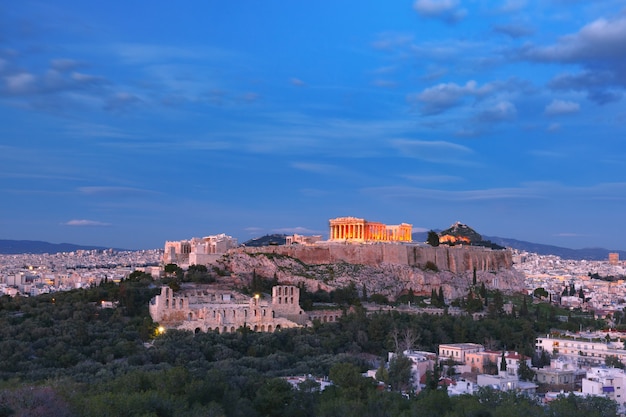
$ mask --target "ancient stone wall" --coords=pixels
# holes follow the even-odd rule
[[[407,265],[423,268],[430,262],[437,266],[438,270],[459,273],[470,271],[494,271],[512,268],[512,253],[507,250],[493,250],[481,247],[461,246],[450,247],[446,246],[433,247],[390,243],[362,244],[351,244],[328,244],[312,246],[302,246],[298,245],[282,246],[248,247],[234,249],[230,252],[258,253],[271,253],[287,256],[298,259],[307,264],[331,264],[343,262],[347,263],[374,266],[385,264]]]

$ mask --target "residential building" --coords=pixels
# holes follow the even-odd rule
[[[605,397],[615,401],[620,405],[626,404],[626,375],[622,369],[599,367],[593,367],[587,372],[586,376],[582,381],[582,393],[588,395]]]
[[[593,333],[591,334],[575,334],[560,336],[547,335],[546,337],[538,337],[536,340],[536,348],[539,350],[544,350],[554,356],[562,356],[581,364],[592,364],[600,365],[605,363],[606,356],[614,356],[626,364],[626,350],[624,350],[622,342],[608,341],[597,334]]]
[[[456,344],[443,344],[439,345],[439,360],[451,359],[458,363],[466,364],[466,355],[473,353],[484,351],[484,347],[482,345],[473,343],[460,343]]]

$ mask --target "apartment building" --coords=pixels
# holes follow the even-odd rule
[[[578,363],[593,364],[600,365],[605,363],[606,356],[614,356],[626,364],[626,350],[624,350],[622,342],[607,341],[595,334],[591,334],[586,337],[582,335],[560,336],[554,336],[538,337],[536,340],[536,348],[545,351],[555,356],[562,356]]]

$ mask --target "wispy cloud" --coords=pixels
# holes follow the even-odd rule
[[[112,226],[110,225],[112,224],[99,221],[90,220],[82,219],[73,219],[75,220],[70,220],[62,224],[66,226],[79,227],[103,227]]]
[[[506,35],[510,37],[515,39],[530,36],[534,34],[534,29],[529,26],[518,24],[500,24],[493,26],[493,31],[500,34]]]
[[[459,6],[459,0],[416,0],[413,6],[416,12],[422,17],[439,19],[447,23],[453,24],[459,22],[467,15],[467,11]]]
[[[400,186],[372,187],[362,189],[362,193],[376,195],[382,198],[389,198],[431,200],[435,200],[451,202],[460,202],[509,200],[513,199],[554,201],[555,197],[570,202],[583,200],[612,201],[626,201],[626,183],[601,183],[590,186],[571,186],[550,182],[533,182],[522,184],[517,187],[501,187],[470,190],[446,190],[427,188]]]
[[[464,181],[462,177],[449,175],[404,175],[402,177],[410,181],[418,183],[452,183]]]
[[[450,142],[442,141],[429,141],[401,139],[395,139],[390,141],[391,146],[396,149],[404,156],[420,159],[431,162],[454,164],[461,164],[470,163],[465,159],[474,153],[472,150],[465,146]]]
[[[561,100],[554,100],[545,107],[544,113],[549,116],[553,116],[560,115],[576,113],[580,111],[580,106],[578,103],[569,101]]]
[[[484,109],[478,113],[477,118],[480,122],[494,123],[501,122],[514,119],[517,114],[517,109],[515,105],[509,101],[503,100],[505,101],[500,101]]]
[[[142,195],[156,194],[156,192],[150,190],[128,187],[104,186],[87,186],[85,187],[79,187],[78,190],[81,193],[86,195],[116,197],[128,197]]]

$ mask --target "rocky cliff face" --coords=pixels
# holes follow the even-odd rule
[[[369,295],[379,293],[393,300],[404,291],[411,289],[417,294],[430,295],[432,290],[442,288],[446,298],[452,299],[465,296],[472,282],[475,267],[478,285],[483,282],[487,288],[511,292],[523,289],[523,275],[511,268],[512,264],[511,254],[507,251],[493,251],[470,247],[436,248],[389,244],[385,245],[341,245],[289,247],[288,246],[238,249],[230,251],[220,262],[222,268],[231,272],[233,276],[244,280],[254,272],[258,275],[270,278],[275,276],[281,284],[295,284],[304,283],[310,291],[329,290],[342,287],[354,282],[360,291],[364,286]],[[435,264],[439,272],[434,272],[425,268],[428,261],[431,268]]]

